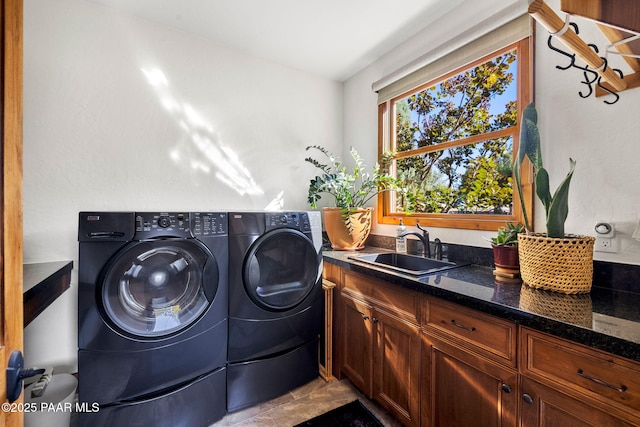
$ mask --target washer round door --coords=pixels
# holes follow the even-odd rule
[[[262,308],[272,311],[282,311],[290,309],[301,303],[315,287],[318,276],[319,257],[311,240],[300,231],[282,228],[265,234],[255,241],[249,250],[245,258],[243,270],[243,279],[245,290],[253,302]]]
[[[214,298],[217,291],[219,277],[217,263],[210,251],[197,240],[178,240],[165,239],[153,241],[142,241],[130,245],[116,255],[104,274],[101,284],[97,291],[101,306],[108,321],[114,328],[128,336],[147,338],[151,339],[176,333],[187,328],[199,319],[207,310]]]

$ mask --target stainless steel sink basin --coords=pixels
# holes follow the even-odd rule
[[[361,254],[348,257],[349,259],[362,262],[368,264],[381,268],[415,276],[420,276],[463,266],[463,264],[457,264],[452,262],[421,257],[412,255],[395,253],[374,253],[370,254]]]

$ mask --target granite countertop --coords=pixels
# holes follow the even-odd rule
[[[591,293],[578,295],[568,295],[531,288],[516,279],[501,279],[494,276],[492,268],[473,264],[417,278],[362,264],[348,258],[363,252],[345,251],[323,251],[324,261],[340,267],[377,278],[407,288],[482,311],[519,324],[623,357],[640,362],[640,294],[598,286],[601,279],[596,274]],[[368,246],[364,252],[390,252],[387,250]]]

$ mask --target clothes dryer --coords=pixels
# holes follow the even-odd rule
[[[79,384],[79,404],[89,407],[98,402],[100,410],[96,412],[80,412],[79,417],[80,425],[94,426],[133,425],[173,426],[180,425],[207,426],[226,414],[226,372],[228,297],[228,226],[226,213],[134,212],[80,212],[79,219],[78,368]]]
[[[318,376],[318,337],[320,333],[323,315],[321,218],[319,212],[229,212],[229,258],[230,264],[228,374],[227,409],[234,411],[271,399],[305,383]]]

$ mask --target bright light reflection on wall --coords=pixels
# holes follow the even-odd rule
[[[242,163],[237,155],[230,147],[225,145],[210,123],[194,107],[174,96],[170,89],[168,80],[162,71],[157,68],[140,68],[150,86],[155,90],[161,105],[169,113],[184,132],[186,137],[174,148],[168,153],[171,160],[178,164],[183,165],[194,171],[209,174],[214,170],[215,177],[241,195],[256,195],[265,193],[254,180],[250,172]],[[282,199],[280,194],[272,203]]]
[[[266,211],[278,211],[283,209],[284,205],[284,201],[283,194],[284,196],[284,191],[280,191],[276,197],[263,209]]]

